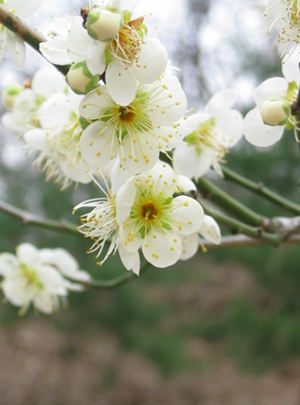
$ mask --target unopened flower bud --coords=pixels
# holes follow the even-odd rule
[[[76,94],[86,94],[98,86],[99,79],[99,75],[92,75],[88,69],[85,62],[81,62],[77,63],[74,63],[69,70],[66,76],[66,79],[69,85]]]
[[[260,110],[263,121],[266,125],[275,126],[285,125],[287,122],[291,114],[291,109],[289,103],[285,100],[279,97],[274,97],[264,102],[261,106]]]
[[[20,86],[15,85],[12,85],[5,87],[2,92],[1,95],[2,104],[7,108],[10,109],[12,109],[14,102],[19,93],[23,90],[22,89]]]
[[[115,8],[111,7],[104,7],[106,8],[99,7],[95,7],[89,12],[86,23],[86,27],[88,32],[91,37],[97,40],[104,41],[113,41],[116,36],[121,28],[123,24],[123,20],[119,12]]]

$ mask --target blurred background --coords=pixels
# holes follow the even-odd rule
[[[278,248],[264,246],[212,250],[198,255],[191,260],[166,269],[151,269],[131,283],[110,291],[96,290],[70,295],[68,310],[49,316],[35,315],[31,309],[24,317],[17,316],[17,309],[3,301],[0,308],[0,405],[41,404],[161,405],[221,405],[300,404],[300,246],[282,246]],[[253,90],[264,79],[280,74],[280,63],[275,42],[268,35],[268,25],[263,16],[264,7],[253,1],[215,0],[150,1],[153,14],[147,21],[151,34],[159,35],[170,54],[172,65],[183,69],[178,73],[189,100],[189,108],[202,108],[214,92],[226,87],[234,87],[239,93],[238,108],[245,114],[253,105]],[[87,198],[99,196],[94,185],[71,187],[62,193],[58,185],[47,183],[32,164],[33,157],[26,157],[16,136],[1,126],[0,151],[0,195],[2,200],[33,213],[54,219],[67,219],[79,225],[79,215],[71,216],[72,207]],[[300,155],[292,134],[288,133],[278,144],[269,149],[255,148],[242,140],[227,157],[229,167],[257,182],[261,181],[283,196],[299,202]],[[99,279],[110,279],[125,272],[117,258],[110,258],[103,267],[97,267],[93,255],[86,255],[90,242],[81,237],[24,226],[19,221],[0,212],[0,251],[14,252],[15,246],[22,242],[31,242],[40,247],[64,247],[72,253],[83,268]],[[32,75],[39,66],[47,63],[29,49],[26,70],[18,74],[8,60],[1,64],[1,88],[16,81],[21,82]],[[219,180],[219,185],[260,213],[268,216],[285,215],[282,211],[245,190]],[[44,3],[29,22],[47,34],[49,16],[69,15],[68,1],[55,1]],[[84,1],[71,1],[75,13],[84,5]],[[140,7],[146,10],[149,2],[143,0]]]

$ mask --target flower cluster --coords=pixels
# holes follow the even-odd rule
[[[215,244],[221,243],[220,229],[214,218],[206,214],[197,197],[194,181],[207,174],[211,168],[222,178],[222,167],[230,148],[236,145],[244,134],[246,140],[257,146],[266,147],[278,142],[286,129],[293,129],[298,136],[300,114],[298,89],[300,81],[298,64],[300,56],[299,39],[300,22],[299,2],[291,0],[269,0],[266,13],[273,21],[272,28],[279,24],[279,41],[284,44],[282,67],[283,76],[267,79],[257,87],[254,96],[256,106],[245,117],[234,107],[237,102],[237,90],[229,88],[216,92],[201,110],[187,114],[188,103],[185,93],[168,60],[168,53],[158,38],[149,36],[146,17],[136,14],[139,0],[108,0],[92,2],[79,13],[56,19],[46,41],[39,44],[40,51],[48,61],[66,71],[65,77],[52,67],[39,70],[30,82],[6,87],[2,93],[2,102],[9,111],[2,118],[2,124],[17,132],[24,143],[24,150],[29,155],[35,154],[34,162],[45,174],[46,180],[53,179],[64,189],[73,182],[85,184],[93,181],[102,194],[77,204],[73,210],[82,212],[78,231],[93,242],[87,253],[94,253],[99,265],[118,252],[124,267],[138,275],[140,271],[141,256],[154,267],[163,268],[193,256],[201,246],[205,250],[203,239]],[[6,253],[0,255],[0,272],[3,277],[2,288],[6,298],[25,312],[31,303],[40,311],[48,313],[56,310],[70,289],[82,289],[78,283],[71,283],[65,277],[85,283],[89,278],[63,249],[37,251],[33,246],[26,244],[18,247],[16,257]],[[0,31],[1,59],[5,48],[19,69],[23,65],[25,45],[4,27]],[[9,9],[11,1],[2,0],[2,5],[21,17],[29,15],[39,4],[39,0],[29,0],[25,8],[16,0],[14,11]],[[292,43],[294,52],[289,52]]]
[[[9,253],[0,253],[0,274],[3,278],[0,284],[6,299],[14,305],[21,308],[19,313],[24,315],[32,303],[37,311],[49,314],[58,310],[62,304],[66,304],[66,297],[69,290],[76,291],[82,291],[83,287],[82,282],[89,282],[91,278],[87,273],[79,269],[77,261],[65,250],[60,248],[54,249],[44,249],[38,250],[32,245],[28,243],[23,243],[16,248],[16,255]]]

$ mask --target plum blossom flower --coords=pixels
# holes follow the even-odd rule
[[[119,236],[123,243],[125,250],[130,253],[135,253],[141,248],[145,259],[154,266],[162,268],[172,265],[180,259],[182,252],[182,244],[181,237],[191,235],[198,231],[202,224],[204,215],[201,205],[193,198],[181,195],[173,197],[178,189],[179,184],[175,173],[169,165],[158,162],[151,170],[132,177],[121,187],[116,196],[116,212],[117,222],[120,227]]]
[[[86,22],[87,30],[82,27],[82,17],[72,16],[57,20],[56,36],[45,43],[40,44],[40,49],[44,56],[52,63],[62,65],[86,61],[87,67],[92,75],[102,75],[105,71],[105,78],[109,94],[116,103],[125,106],[131,103],[135,97],[138,82],[149,84],[154,82],[166,69],[168,58],[166,50],[157,38],[146,38],[147,29],[143,23],[143,17],[131,20],[132,11],[139,2],[126,3],[114,0],[107,5],[94,8],[89,11]],[[116,30],[112,38],[99,37],[98,26],[95,28],[97,21],[95,14],[99,20],[99,29],[110,36],[114,23],[110,16],[104,16],[109,13],[120,18],[121,23],[120,29]],[[94,16],[89,22],[89,13]]]
[[[49,68],[43,68],[36,72],[31,82],[30,80],[24,82],[23,87],[19,86],[9,86],[5,88],[2,94],[2,102],[12,110],[4,114],[1,119],[2,124],[11,129],[16,131],[20,134],[24,134],[27,130],[40,127],[40,124],[37,117],[37,112],[44,101],[57,92],[64,92],[67,87],[64,76],[55,69],[51,67]]]
[[[41,171],[45,171],[46,175],[46,180],[53,178],[56,182],[61,184],[63,190],[73,181],[81,183],[87,183],[92,180],[86,171],[93,170],[83,159],[80,148],[80,139],[83,132],[82,123],[78,111],[78,105],[82,97],[70,94],[69,96],[64,93],[56,93],[41,105],[36,115],[37,119],[40,124],[40,128],[36,128],[26,132],[23,137],[26,143],[25,149],[28,153],[37,152],[38,156],[34,162]]]
[[[25,63],[26,52],[25,43],[19,37],[9,30],[2,24],[0,27],[0,62],[5,57],[6,51],[17,70],[23,70]],[[2,0],[1,3],[4,8],[8,11],[14,13],[18,17],[22,19],[29,17],[37,9],[41,2],[41,0],[27,0],[25,3],[24,0]]]
[[[135,98],[131,103],[125,106],[119,105],[113,101],[109,94],[106,86],[102,86],[92,91],[84,97],[80,105],[80,112],[83,117],[92,122],[83,132],[80,143],[82,153],[85,160],[91,165],[101,167],[119,155],[121,163],[126,170],[135,173],[150,169],[157,162],[160,152],[166,152],[172,149],[179,141],[181,134],[178,121],[185,111],[187,103],[186,97],[176,77],[166,75],[151,85],[139,84]]]
[[[296,47],[293,54],[283,60],[282,69],[284,77],[275,77],[266,80],[257,87],[254,94],[254,99],[256,104],[255,108],[249,111],[244,120],[244,127],[243,131],[247,141],[256,146],[265,147],[272,145],[280,140],[284,132],[284,128],[296,128],[297,124],[291,108],[297,97],[298,89],[298,84],[300,80],[298,62],[300,47]]]
[[[189,116],[187,119],[181,122],[181,126],[189,132],[185,138],[185,142],[178,145],[175,149],[173,156],[173,165],[178,174],[182,174],[190,178],[198,178],[204,175],[209,169],[211,165],[219,175],[223,175],[219,163],[222,162],[229,148],[235,145],[242,136],[242,124],[243,120],[242,115],[238,111],[231,108],[235,102],[237,97],[236,91],[232,89],[225,89],[216,93],[209,101],[204,108],[203,112],[199,112]]]
[[[21,308],[19,314],[24,315],[32,303],[35,309],[48,314],[58,310],[62,303],[66,303],[66,297],[69,290],[81,291],[85,288],[80,284],[72,282],[68,279],[83,282],[87,282],[91,280],[90,276],[86,272],[79,270],[77,261],[65,250],[60,248],[56,249],[43,249],[39,250],[34,246],[28,243],[23,243],[16,248],[16,255],[8,253],[0,253],[0,274],[3,278],[1,286],[6,299],[14,305]]]
[[[85,214],[81,215],[81,220],[82,224],[77,228],[80,232],[93,241],[93,245],[89,249],[87,253],[92,253],[96,252],[96,259],[101,256],[106,243],[110,244],[104,256],[97,264],[101,266],[111,254],[114,255],[118,250],[121,261],[127,270],[132,270],[134,273],[139,274],[140,266],[140,261],[138,253],[130,253],[125,250],[122,241],[119,237],[119,225],[116,219],[116,193],[121,184],[118,177],[123,174],[118,170],[118,162],[115,162],[111,171],[112,188],[109,187],[104,177],[104,187],[93,177],[94,182],[102,192],[103,196],[98,198],[94,198],[80,203],[74,207],[73,213],[82,208],[91,210]]]

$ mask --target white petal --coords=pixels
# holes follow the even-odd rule
[[[15,66],[17,70],[21,70],[24,68],[25,64],[25,56],[26,50],[24,42],[18,37],[16,35],[9,31],[7,34],[7,51],[9,55],[10,58]]]
[[[134,202],[136,192],[135,179],[131,178],[121,187],[116,196],[116,219],[118,224],[120,225],[125,221],[126,221],[130,214],[131,208]]]
[[[17,246],[16,251],[16,255],[19,261],[29,266],[30,267],[35,267],[39,259],[38,258],[38,251],[34,245],[28,243],[24,243]]]
[[[192,180],[191,180],[187,177],[182,175],[178,175],[177,177],[178,181],[178,186],[180,190],[181,191],[186,192],[193,191],[191,190],[195,191],[197,190],[196,186]]]
[[[40,122],[43,129],[48,130],[55,129],[61,126],[65,126],[69,121],[73,107],[68,96],[63,93],[55,93],[44,102],[41,106],[38,112],[38,117]]]
[[[131,68],[126,68],[116,59],[109,63],[106,72],[106,82],[108,91],[113,100],[118,104],[122,106],[126,106],[130,104],[134,100],[136,92],[136,81],[133,75]]]
[[[84,118],[91,119],[98,119],[106,110],[115,106],[115,102],[113,101],[108,93],[106,86],[100,86],[87,94],[82,100],[79,107],[80,113]]]
[[[125,249],[129,252],[132,253],[136,251],[140,248],[141,244],[141,236],[139,232],[135,233],[134,232],[135,228],[135,224],[134,221],[130,221],[130,218],[128,218],[128,222],[126,221],[121,225],[119,233],[121,239]]]
[[[50,97],[53,94],[57,92],[63,92],[67,87],[66,83],[65,78],[62,74],[52,67],[50,67],[41,69],[34,75],[31,86],[32,89],[35,94],[41,95],[46,98]]]
[[[219,226],[215,220],[210,216],[206,215],[205,214],[203,223],[200,229],[199,228],[199,232],[206,240],[218,245],[221,241],[221,234]]]
[[[72,62],[67,51],[66,45],[66,41],[58,37],[57,39],[56,37],[48,41],[40,43],[39,47],[40,51],[45,58],[50,62],[57,65],[67,65],[71,63]]]
[[[222,90],[218,92],[209,100],[204,109],[204,112],[214,115],[217,110],[226,108],[230,109],[237,99],[237,94],[236,90],[229,88]]]
[[[132,71],[136,79],[143,83],[152,83],[158,79],[160,75],[164,72],[167,66],[168,58],[167,52],[165,48],[157,38],[149,38],[142,46],[141,51],[139,55],[137,63],[132,67]],[[155,63],[152,62],[155,61]]]
[[[192,233],[194,234],[182,237],[182,252],[180,258],[180,260],[187,260],[194,256],[197,253],[199,245],[199,238],[197,233]]]
[[[165,75],[167,76],[155,83],[149,91],[150,99],[149,105],[147,108],[147,115],[156,123],[160,125],[171,125],[178,121],[182,117],[186,110],[187,106],[187,99],[179,81],[175,76]]]
[[[84,184],[90,183],[92,179],[88,173],[88,165],[84,162],[82,161],[75,165],[70,164],[66,159],[59,161],[60,167],[61,169],[64,174],[73,181]]]
[[[119,158],[117,158],[114,163],[110,171],[111,185],[111,187],[112,195],[116,195],[117,193],[120,189],[132,175],[132,173],[127,170],[124,169],[123,165],[120,164],[120,162]]]
[[[86,63],[89,70],[94,76],[96,74],[101,75],[104,71],[106,66],[105,55],[105,49],[107,45],[107,43],[93,40],[89,44],[87,50]]]
[[[288,87],[288,83],[286,79],[279,77],[274,77],[276,78],[271,78],[266,80],[257,87],[255,91],[254,96],[255,103],[259,106],[265,101],[274,96],[281,96],[285,95],[286,92]]]
[[[25,0],[8,0],[4,2],[4,5],[5,9],[9,10],[16,9],[15,13],[19,18],[23,19],[33,14],[33,13],[39,6],[42,0],[26,0],[26,2],[23,1]]]
[[[158,161],[155,166],[144,175],[144,181],[147,186],[150,175],[153,180],[155,187],[156,194],[160,193],[165,194],[167,193],[170,196],[176,192],[178,184],[177,178],[176,174],[171,166],[164,162]]]
[[[49,144],[46,135],[45,131],[41,129],[32,129],[34,130],[27,131],[23,136],[25,142],[33,148],[47,154],[51,154],[52,150],[52,148]]]
[[[83,281],[88,281],[92,279],[89,274],[83,271],[79,270],[78,262],[75,259],[69,252],[62,248],[58,248],[52,250],[53,254],[51,260],[51,264],[55,265],[62,274],[74,280]]]
[[[226,145],[227,147],[231,147],[237,143],[243,134],[243,118],[240,112],[236,110],[221,110],[216,113],[216,128],[227,135],[228,139]]]
[[[294,82],[299,83],[300,79],[299,63],[300,57],[300,46],[297,46],[292,52],[291,54],[288,54],[283,58],[282,63],[282,71],[283,75],[288,82]]]
[[[122,245],[122,243],[118,243],[118,250],[120,257],[121,260],[125,268],[132,271],[137,275],[139,275],[140,271],[140,259],[138,251],[137,251],[133,253],[129,253]]]
[[[204,214],[203,209],[199,202],[191,197],[183,196],[179,196],[174,198],[172,202],[171,212],[172,224],[173,229],[179,234],[185,235],[189,235],[193,233],[198,231],[202,224],[204,219]]]
[[[177,234],[173,232],[155,229],[152,229],[146,236],[142,244],[142,251],[146,260],[154,266],[156,267],[163,268],[170,266],[176,263],[179,259],[181,255],[182,245],[181,241]]]
[[[135,9],[140,2],[142,0],[113,0],[113,1],[112,5],[118,9],[122,14],[124,11],[131,12]]]
[[[101,121],[96,121],[88,126],[83,132],[80,141],[80,146],[82,155],[88,164],[96,167],[100,165],[100,168],[116,157],[118,150],[112,150],[112,140],[115,136],[113,126],[106,127],[106,123]],[[114,149],[118,148],[116,144]]]
[[[92,38],[88,35],[87,30],[83,27],[82,22],[83,21],[80,16],[75,17],[66,40],[66,49],[68,53],[69,57],[71,61],[76,63],[85,60],[85,54],[90,42],[92,41]]]
[[[256,146],[266,147],[272,145],[280,140],[283,134],[284,130],[284,126],[276,126],[272,127],[264,124],[262,120],[259,108],[258,107],[254,109],[249,111],[244,120],[244,134],[247,141]]]
[[[9,253],[1,253],[0,256],[0,274],[3,276],[8,276],[17,268],[19,264],[17,259],[16,256],[13,255]]]
[[[182,144],[177,147],[174,151],[173,156],[173,166],[177,173],[185,176],[189,178],[199,178],[207,173],[212,163],[211,156],[203,150],[201,154],[198,154],[196,148],[192,145]]]
[[[142,132],[137,134],[136,138],[130,136],[126,136],[120,149],[120,160],[124,168],[134,174],[149,170],[156,164],[159,158],[159,150],[156,142],[154,138],[147,133]]]

